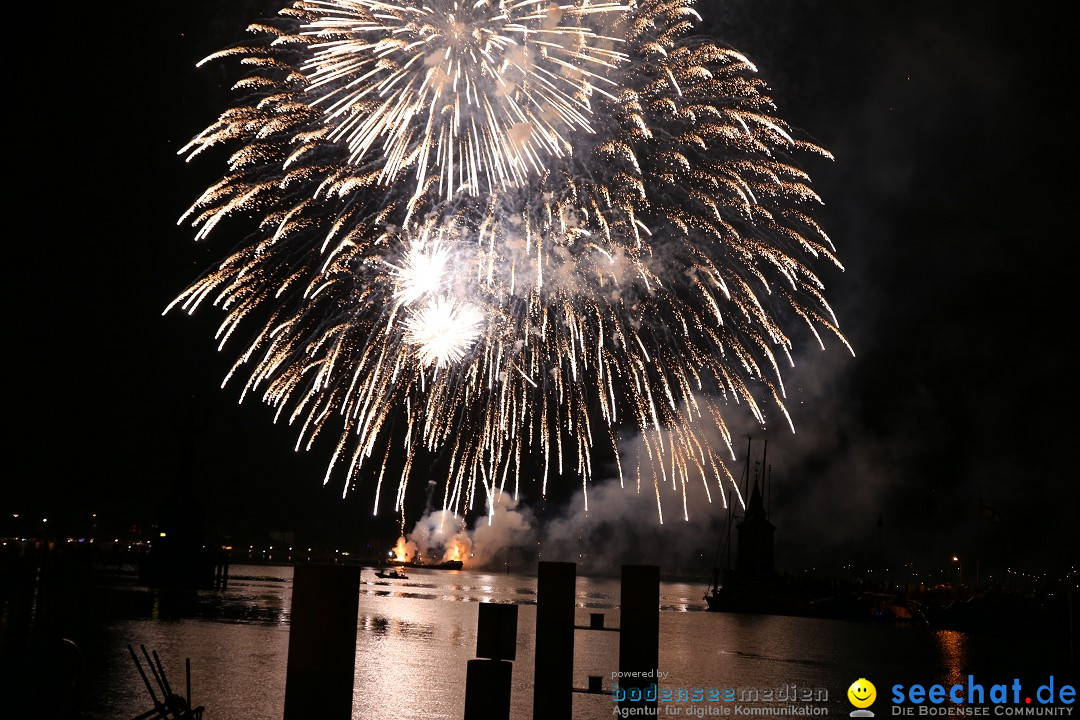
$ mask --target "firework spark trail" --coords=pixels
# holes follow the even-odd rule
[[[819,200],[791,154],[827,152],[793,137],[775,111],[752,64],[738,52],[687,36],[696,16],[690,0],[649,1],[635,5],[525,2],[465,6],[453,0],[394,4],[364,0],[300,1],[254,29],[261,38],[215,57],[239,57],[251,74],[236,85],[246,97],[182,149],[190,158],[218,144],[234,148],[225,177],[206,191],[185,215],[202,239],[231,214],[254,214],[261,221],[247,244],[183,292],[172,304],[190,313],[209,300],[226,313],[218,335],[223,344],[251,314],[269,315],[225,379],[248,372],[242,395],[258,394],[289,422],[300,424],[298,448],[325,432],[337,437],[327,476],[342,466],[348,492],[369,462],[377,465],[376,511],[391,456],[405,458],[394,501],[399,511],[418,449],[449,454],[443,506],[455,512],[485,504],[510,481],[517,493],[529,455],[541,460],[543,493],[550,477],[572,473],[588,484],[596,442],[616,444],[620,432],[639,432],[659,503],[659,483],[733,483],[722,457],[735,457],[724,416],[728,404],[742,404],[761,423],[770,404],[787,420],[780,364],[792,362],[784,317],[800,317],[820,340],[819,326],[843,339],[811,262],[838,263],[829,240],[810,214]],[[389,426],[394,417],[404,418],[404,445],[390,445]],[[703,427],[718,428],[726,448],[709,447]]]

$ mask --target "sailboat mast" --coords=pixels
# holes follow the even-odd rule
[[[728,493],[729,500],[728,505],[728,515],[726,523],[727,527],[726,556],[726,569],[730,571],[732,569],[731,562],[731,531],[733,523],[734,506],[733,505],[734,500],[733,495],[733,491],[729,490]]]
[[[771,475],[771,465],[769,465],[767,471],[767,490],[766,501],[766,519],[769,519],[771,515],[771,490],[772,486]]]
[[[752,454],[751,446],[752,444],[752,436],[748,435],[748,444],[746,458],[744,462],[743,484],[742,497],[744,508],[749,496],[749,486],[750,476],[749,461]]]
[[[766,466],[767,454],[768,440],[764,440],[763,457],[761,463],[761,477],[763,486],[762,488],[762,492],[767,498],[767,481],[766,472],[767,464]]]

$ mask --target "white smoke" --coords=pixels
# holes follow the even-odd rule
[[[535,517],[528,508],[519,508],[518,503],[510,494],[498,492],[495,497],[490,513],[476,520],[474,529],[468,530],[464,518],[446,510],[428,510],[418,521],[406,538],[405,547],[410,559],[416,559],[417,555],[426,563],[460,559],[470,568],[488,568],[517,566],[535,556],[537,532]]]
[[[544,524],[542,560],[576,562],[582,575],[618,575],[623,564],[650,564],[659,566],[667,574],[708,575],[715,561],[726,511],[722,494],[714,484],[711,490],[711,503],[701,480],[687,484],[685,514],[681,484],[661,483],[658,488],[643,478],[639,491],[635,480],[622,486],[615,478],[589,487],[589,503],[586,511],[583,493],[576,493],[565,512]],[[657,507],[657,491],[664,510],[664,523],[660,522]]]
[[[427,513],[418,521],[412,531],[408,534],[406,546],[413,546],[424,563],[439,562],[456,559],[455,554],[467,555],[471,546],[471,540],[466,528],[464,519],[446,510],[440,510]],[[417,559],[415,552],[413,559]]]
[[[497,493],[492,514],[479,520],[472,534],[472,548],[471,563],[478,567],[492,567],[515,566],[535,555],[537,536],[536,518],[528,507],[519,507],[519,502],[508,493]]]

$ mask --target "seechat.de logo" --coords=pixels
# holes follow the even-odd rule
[[[897,684],[892,686],[893,715],[915,715],[915,707],[919,708],[919,715],[945,715],[952,714],[949,708],[957,705],[980,706],[994,706],[994,715],[1039,715],[1052,714],[1049,706],[1070,706],[1076,702],[1076,687],[1063,683],[1052,675],[1032,692],[1030,684],[1026,689],[1019,678],[1013,678],[1011,682],[988,685],[977,682],[974,675],[968,675],[966,683],[958,683],[948,686],[937,684],[926,686],[919,684],[908,686]],[[902,703],[910,703],[912,706],[896,707]]]

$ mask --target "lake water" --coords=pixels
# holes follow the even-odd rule
[[[1041,639],[1006,633],[974,635],[915,626],[879,625],[824,620],[705,612],[704,585],[666,582],[661,584],[660,666],[669,687],[822,688],[828,692],[828,715],[847,717],[846,689],[857,677],[871,678],[883,700],[893,683],[953,684],[974,673],[982,683],[1009,682],[1014,675],[1033,686],[1053,665],[1039,650]],[[292,567],[235,565],[227,589],[172,596],[142,587],[114,586],[105,613],[86,630],[80,644],[86,662],[79,681],[81,717],[105,720],[132,717],[151,705],[127,650],[128,642],[158,651],[175,686],[182,684],[184,658],[191,658],[194,702],[205,706],[207,720],[281,718],[284,698],[292,584]],[[380,580],[366,567],[361,575],[353,718],[459,719],[463,716],[466,664],[475,654],[478,602],[518,603],[518,657],[513,667],[512,718],[531,719],[536,578],[517,575],[410,570],[408,580]],[[618,666],[618,633],[576,632],[574,685],[585,688],[589,675],[602,675],[607,689]],[[590,612],[606,612],[606,626],[618,627],[619,580],[577,578],[577,624],[588,625]],[[610,696],[575,695],[574,718],[609,718],[614,708]]]

